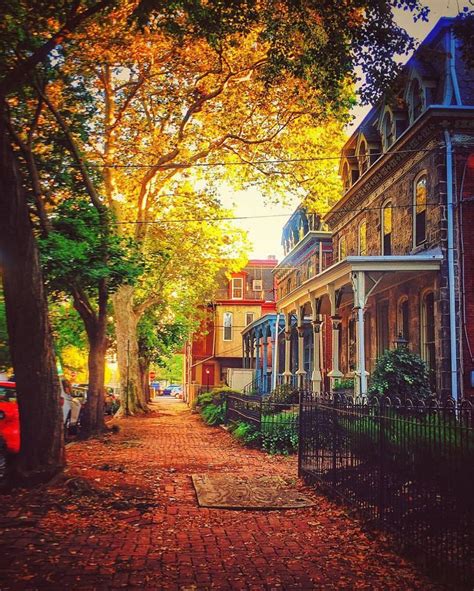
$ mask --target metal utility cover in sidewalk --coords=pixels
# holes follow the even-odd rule
[[[209,508],[242,509],[265,510],[306,508],[315,504],[309,497],[304,495],[293,486],[280,477],[264,477],[246,478],[228,474],[202,475],[192,474],[192,480],[197,496],[199,506]]]

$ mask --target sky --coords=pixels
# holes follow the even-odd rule
[[[235,217],[244,217],[250,219],[238,220],[234,223],[247,231],[249,239],[254,246],[249,258],[258,259],[264,259],[271,255],[275,255],[279,261],[283,258],[283,252],[280,241],[282,228],[298,204],[297,200],[285,205],[266,204],[257,188],[244,191],[223,192],[220,196],[225,207],[234,207]],[[424,4],[430,7],[429,21],[414,23],[410,13],[402,11],[396,11],[396,18],[398,23],[406,28],[413,37],[420,41],[427,35],[439,18],[446,16],[456,16],[465,5],[473,8],[474,0],[424,0]],[[355,107],[353,120],[351,128],[355,127],[367,113],[368,108]],[[259,216],[273,216],[271,217],[257,217]]]

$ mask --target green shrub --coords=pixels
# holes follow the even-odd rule
[[[248,446],[260,446],[261,434],[259,430],[253,425],[245,422],[239,422],[232,425],[231,430],[233,436],[244,444]]]
[[[204,405],[201,411],[201,415],[203,419],[207,424],[212,425],[218,425],[223,423],[225,418],[225,408],[224,404],[218,405],[211,403]]]
[[[229,394],[241,394],[227,387],[219,387],[215,388],[209,392],[205,392],[198,395],[197,402],[198,406],[203,407],[209,404],[220,405],[225,403],[226,395]]]
[[[262,447],[267,453],[288,455],[296,452],[298,448],[298,424],[296,419],[297,413],[282,413],[272,418],[271,422],[262,422]]]
[[[341,379],[337,380],[333,387],[333,391],[347,390],[351,389],[351,391],[354,387],[354,379],[352,378],[344,378],[346,379]]]
[[[422,359],[406,347],[402,347],[385,351],[383,355],[377,359],[376,366],[372,376],[371,384],[369,388],[369,399],[380,399],[386,396],[393,400],[398,397],[404,404],[408,399],[413,402],[424,401],[431,396],[430,382],[428,368]]]
[[[298,390],[289,384],[281,384],[276,387],[268,397],[267,400],[274,403],[279,404],[299,403],[299,395]]]

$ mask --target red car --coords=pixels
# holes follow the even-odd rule
[[[15,382],[0,382],[0,481],[5,477],[6,467],[6,455],[12,453],[18,453],[20,448],[20,429],[19,414],[15,386]]]

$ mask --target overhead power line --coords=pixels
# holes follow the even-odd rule
[[[271,159],[250,161],[246,160],[207,162],[197,162],[191,163],[181,162],[161,164],[157,163],[145,164],[104,164],[88,163],[88,165],[94,168],[129,169],[157,169],[168,170],[172,168],[179,169],[184,169],[196,167],[233,166],[249,166],[305,162],[313,162],[333,160],[345,160],[360,159],[360,155],[343,155],[340,154],[332,156],[309,157],[303,158],[291,158]],[[396,150],[388,152],[379,152],[366,155],[368,158],[379,157],[385,155],[421,153],[429,152],[444,146],[440,145],[431,148],[407,150]],[[71,164],[72,168],[77,165]]]
[[[114,223],[118,225],[149,225],[158,224],[181,223],[228,221],[258,219],[288,217],[292,215],[291,213],[282,213],[280,214],[266,214],[251,216],[234,216],[212,217],[173,219],[168,219],[164,218],[156,220],[132,221],[115,221]],[[355,208],[342,208],[337,211],[341,213],[363,212],[386,209],[399,209],[414,208],[414,203],[400,205],[388,204],[379,206]],[[426,207],[442,206],[445,204],[438,202],[427,202]],[[464,202],[467,203],[474,203],[472,202]]]

